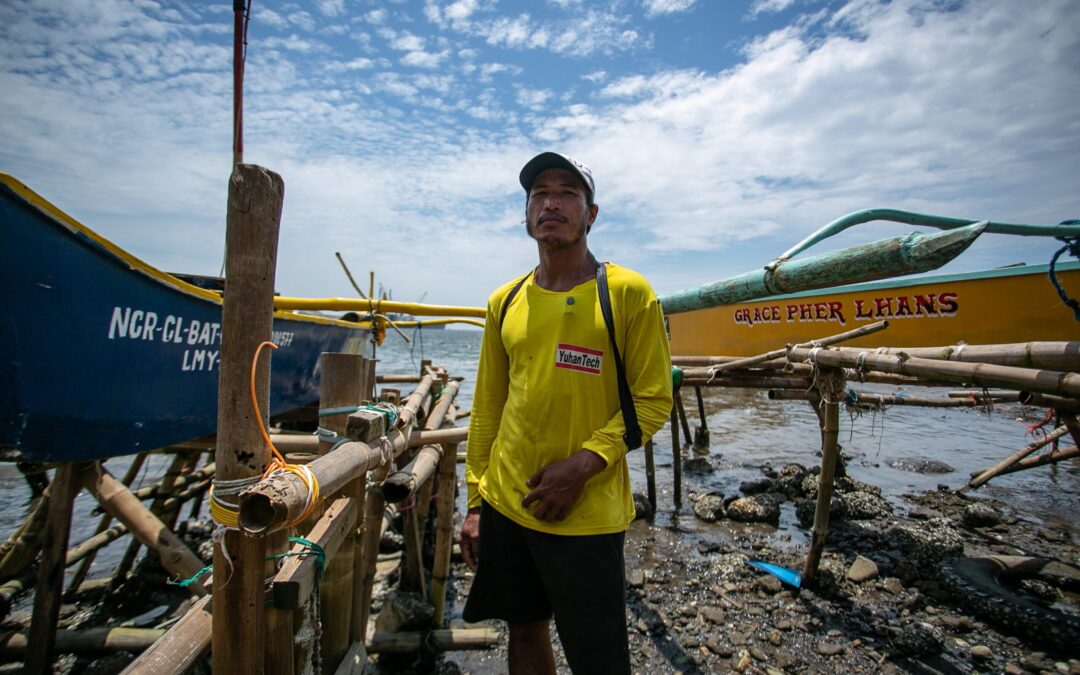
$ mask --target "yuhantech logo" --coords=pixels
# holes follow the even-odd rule
[[[555,366],[559,368],[563,368],[596,375],[600,374],[604,352],[579,346],[564,344],[558,344],[556,353]]]

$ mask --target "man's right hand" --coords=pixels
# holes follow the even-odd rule
[[[479,559],[479,538],[480,508],[469,509],[466,515],[459,534],[459,544],[464,561],[472,571],[476,571]]]

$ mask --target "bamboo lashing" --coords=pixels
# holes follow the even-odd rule
[[[889,325],[889,321],[881,321],[824,338],[812,340],[800,344],[800,346],[828,346],[885,330]],[[730,370],[744,369],[765,362],[783,358],[787,352],[787,346],[758,355],[711,366],[709,370],[713,375]]]
[[[273,606],[278,609],[296,609],[302,606],[314,589],[319,561],[316,555],[308,554],[309,547],[297,544],[291,550],[271,583]],[[324,552],[326,561],[331,560],[357,522],[359,511],[355,498],[341,497],[334,500],[304,538],[321,548]]]

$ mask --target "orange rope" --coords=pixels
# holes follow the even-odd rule
[[[250,391],[254,414],[265,443],[274,456],[261,478],[265,479],[277,471],[287,472],[294,474],[308,487],[309,495],[305,509],[295,520],[285,526],[290,527],[297,524],[307,518],[315,509],[319,501],[319,488],[318,481],[307,466],[288,464],[282,455],[274,445],[266,429],[256,395],[256,374],[258,362],[262,349],[268,346],[273,349],[277,349],[278,345],[270,341],[263,341],[257,348],[254,355],[250,372]]]

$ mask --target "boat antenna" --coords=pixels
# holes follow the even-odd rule
[[[233,114],[234,130],[233,151],[233,167],[243,162],[243,82],[246,58],[247,44],[247,33],[250,20],[251,0],[234,0],[233,4],[234,18],[234,47],[233,70],[234,79]]]
[[[335,254],[350,283],[354,289],[362,299],[367,299],[367,297],[355,281],[340,252],[335,252]]]
[[[250,21],[251,0],[233,0],[234,22],[233,86],[233,160],[232,165],[234,170],[243,160],[243,127],[242,123],[243,103],[243,82],[247,45],[247,32]],[[219,277],[225,277],[227,250],[223,255]]]

